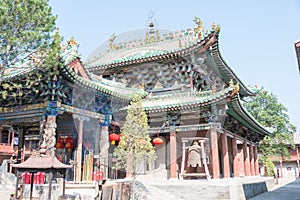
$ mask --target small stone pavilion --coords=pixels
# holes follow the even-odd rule
[[[108,41],[101,45],[93,52],[86,62],[82,61],[78,51],[78,45],[73,38],[63,48],[61,55],[61,65],[48,68],[39,68],[33,67],[34,60],[26,60],[18,67],[8,72],[1,87],[1,94],[5,96],[0,102],[0,125],[2,126],[0,152],[1,159],[14,152],[20,161],[27,158],[32,150],[38,147],[44,138],[48,146],[56,147],[56,156],[67,165],[71,159],[75,166],[66,176],[76,181],[91,180],[92,173],[100,171],[104,173],[104,178],[122,178],[121,173],[117,173],[110,167],[114,165],[113,149],[119,144],[110,144],[109,135],[113,133],[119,135],[126,116],[126,110],[132,94],[140,92],[143,96],[143,106],[148,116],[150,128],[149,133],[153,139],[159,137],[163,143],[156,146],[157,160],[143,167],[151,173],[159,168],[166,171],[165,179],[199,177],[203,176],[212,179],[259,175],[257,144],[269,131],[258,123],[243,107],[241,100],[246,97],[255,95],[257,91],[246,86],[226,63],[220,54],[219,45],[220,26],[213,24],[209,31],[203,27],[200,18],[195,17],[195,27],[173,32],[156,28],[151,19],[147,28],[133,31],[118,35],[112,34]],[[14,95],[8,95],[11,81],[28,87],[12,89]],[[87,167],[86,159],[88,155],[92,155],[92,166]],[[56,74],[48,78],[47,70],[56,70]],[[11,146],[11,151],[3,151],[6,146]],[[11,141],[17,141],[14,145]]]

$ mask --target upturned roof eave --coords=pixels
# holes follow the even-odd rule
[[[104,93],[108,95],[110,95],[121,100],[130,100],[133,94],[136,93],[141,93],[145,95],[145,91],[139,89],[127,88],[128,87],[121,88],[125,90],[127,94],[119,92],[116,90],[112,90],[107,87],[104,87],[104,85],[102,83],[93,81],[94,80],[89,80],[82,77],[77,74],[68,66],[64,66],[62,71],[67,78],[71,80],[75,83],[84,87],[91,91],[96,92]]]
[[[247,128],[249,128],[263,136],[272,134],[271,133],[269,130],[268,130],[255,119],[242,105],[240,101],[239,95],[236,95],[231,101],[229,104],[229,108],[228,113],[232,116],[238,121],[239,121],[244,124]]]
[[[219,69],[222,70],[223,74],[222,72],[223,79],[225,79],[225,82],[229,82],[230,80],[231,79],[235,81],[235,82],[239,82],[240,88],[240,94],[243,96],[253,96],[257,94],[255,92],[250,90],[238,77],[234,72],[227,64],[221,55],[219,47],[219,43],[217,39],[215,43],[215,44],[212,45],[212,49],[211,52],[213,57],[217,64]]]

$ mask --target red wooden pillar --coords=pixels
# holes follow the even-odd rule
[[[239,176],[245,176],[245,172],[244,161],[244,150],[243,148],[239,149],[238,147],[239,163]]]
[[[255,175],[259,175],[259,166],[258,157],[258,153],[257,146],[252,147],[254,148],[254,161]]]
[[[233,161],[233,169],[234,177],[239,177],[239,161],[238,154],[237,143],[237,139],[235,135],[234,138],[232,140],[232,145]]]
[[[250,164],[251,176],[254,176],[255,174],[254,158],[254,156],[253,147],[251,143],[249,149],[250,147]]]
[[[221,136],[222,145],[222,149],[223,163],[223,168],[224,178],[229,178],[230,176],[230,172],[229,159],[228,150],[227,135],[225,131]]]
[[[214,125],[210,130],[210,139],[211,143],[212,161],[212,176],[215,180],[216,179],[220,178],[219,159],[218,144],[218,137],[217,133],[216,128]]]
[[[244,164],[245,176],[251,176],[250,163],[249,146],[248,148],[247,143],[245,140],[243,144],[244,156]]]
[[[178,178],[177,175],[177,159],[175,158],[177,158],[176,154],[177,156],[176,138],[176,134],[175,130],[171,132],[170,133],[170,178]]]

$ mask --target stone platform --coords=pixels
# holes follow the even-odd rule
[[[274,179],[271,177],[249,177],[245,178],[235,178],[223,179],[215,180],[213,179],[209,181],[205,179],[181,180],[158,180],[144,181],[144,180],[140,182],[147,191],[146,199],[151,200],[161,199],[168,200],[178,199],[179,200],[192,200],[196,199],[215,200],[215,199],[222,200],[246,200],[250,198],[270,190],[274,189]]]
[[[262,177],[259,176],[255,177],[237,178],[221,179],[217,180],[213,179],[209,180],[204,179],[200,179],[178,180],[179,179],[168,180],[163,178],[154,180],[155,179],[145,179],[140,177],[134,181],[131,179],[125,179],[108,181],[103,187],[102,195],[102,199],[109,200],[115,200],[128,199],[124,197],[125,193],[127,197],[132,196],[131,191],[123,187],[124,184],[134,186],[133,188],[135,199],[142,200],[155,200],[159,199],[170,200],[196,200],[200,199],[211,200],[247,200],[255,196],[273,189],[275,185],[274,184],[274,177]]]

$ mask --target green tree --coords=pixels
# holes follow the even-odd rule
[[[296,130],[296,127],[290,123],[290,121],[289,117],[287,113],[287,109],[284,105],[279,102],[277,97],[274,94],[270,93],[262,88],[258,94],[254,97],[251,97],[244,106],[252,115],[259,122],[264,126],[267,127],[275,127],[277,132],[282,133],[289,133]]]
[[[16,67],[22,64],[25,60],[29,59],[34,60],[34,64],[39,65],[48,65],[44,62],[50,61],[46,57],[48,49],[54,46],[52,41],[56,39],[51,35],[55,29],[55,24],[56,16],[51,15],[51,9],[48,4],[48,0],[0,0],[0,32],[1,30],[0,39],[0,82],[2,81],[7,69]]]
[[[271,158],[266,158],[265,165],[265,176],[271,176],[271,177],[275,175],[275,166],[271,160],[269,159]]]
[[[46,78],[49,79],[55,79],[59,72],[58,68],[61,63],[61,37],[58,32],[59,31],[54,32],[55,28],[55,24],[56,16],[51,15],[51,9],[48,4],[48,0],[0,0],[0,27],[1,31],[0,38],[0,96],[8,101],[18,101],[27,93],[40,93],[38,87],[46,89],[41,84],[41,80]],[[31,68],[28,71],[26,80],[17,77],[7,78],[13,71],[21,69],[26,71],[26,68]]]
[[[143,109],[142,104],[142,98],[140,94],[135,94],[132,98],[127,114],[126,119],[124,125],[121,129],[122,135],[118,147],[114,151],[117,159],[116,166],[118,169],[122,168],[126,168],[126,177],[134,177],[135,173],[135,161],[140,160],[150,161],[156,158],[154,147],[151,143],[151,139],[148,133],[149,126],[148,123],[148,119],[146,114]]]
[[[294,148],[293,137],[292,133],[296,132],[296,127],[292,124],[290,122],[286,107],[278,101],[278,98],[274,94],[270,93],[262,88],[255,97],[250,97],[244,105],[244,106],[253,117],[261,124],[266,127],[271,127],[274,132],[270,135],[265,137],[260,143],[259,148],[263,155],[260,157],[260,161],[266,163],[267,158],[276,157],[279,159],[289,158],[290,156],[288,149],[290,147]]]

